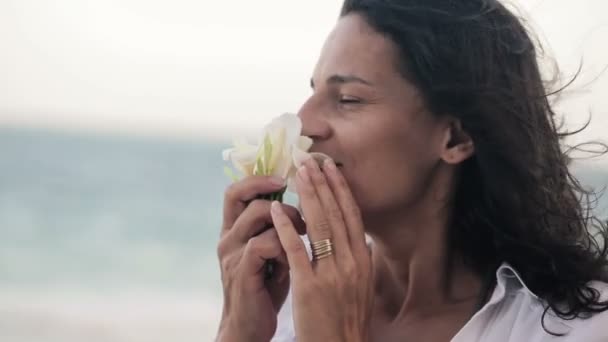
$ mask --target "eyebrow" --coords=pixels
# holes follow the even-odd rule
[[[365,85],[372,86],[372,83],[361,78],[353,75],[342,75],[337,74],[330,76],[326,81],[327,85],[335,84],[356,83],[360,83]],[[314,82],[312,78],[310,80],[310,84],[311,88],[314,88]]]

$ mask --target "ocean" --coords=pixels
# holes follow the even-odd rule
[[[215,249],[219,236],[223,191],[229,182],[222,169],[221,151],[226,145],[195,142],[172,142],[152,139],[94,136],[27,130],[1,129],[0,134],[0,341],[14,342],[41,341],[213,341],[221,309],[221,284]]]
[[[215,250],[219,235],[223,192],[229,182],[222,169],[221,151],[225,144],[111,136],[97,136],[2,128],[0,132],[0,341],[15,342],[130,341],[212,341],[216,333],[222,302],[220,276]],[[589,185],[599,186],[608,184],[608,170],[581,169],[581,174]]]

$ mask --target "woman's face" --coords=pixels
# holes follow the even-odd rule
[[[397,70],[397,48],[390,40],[375,32],[360,15],[352,14],[341,18],[325,43],[311,79],[313,93],[300,109],[299,115],[303,123],[303,134],[312,137],[314,141],[312,151],[326,153],[334,159],[344,174],[365,216],[401,212],[416,205],[424,195],[445,150],[447,125],[445,121],[427,111],[416,88],[402,77]]]

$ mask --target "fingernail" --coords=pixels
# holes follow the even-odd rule
[[[280,214],[282,209],[281,208],[281,204],[277,201],[273,201],[271,205],[271,209],[272,213],[276,214]]]
[[[283,178],[275,176],[271,177],[270,178],[270,182],[274,185],[279,186],[281,187],[285,185],[285,180]]]
[[[306,161],[306,164],[310,170],[314,171],[312,172],[319,170],[319,162],[314,158],[310,158],[310,159]]]
[[[298,175],[301,179],[302,181],[307,182],[309,181],[308,171],[307,170],[307,166],[303,165],[298,170]]]
[[[328,158],[324,162],[324,167],[327,167],[329,170],[334,171],[336,170],[336,166],[333,160]]]

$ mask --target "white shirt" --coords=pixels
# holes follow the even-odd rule
[[[608,310],[597,314],[587,319],[562,320],[549,311],[545,316],[545,326],[553,333],[569,333],[563,337],[556,337],[547,333],[540,324],[544,308],[537,296],[529,290],[513,267],[504,262],[496,272],[497,284],[490,299],[464,326],[452,339],[451,342],[479,342],[483,341],[500,342],[543,342],[547,341],[562,342],[608,342]],[[271,342],[296,342],[293,319],[291,310],[292,305],[290,292],[278,316],[278,328]],[[608,300],[608,284],[601,282],[591,282],[592,286],[600,291],[602,300]]]

